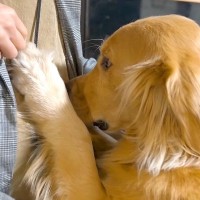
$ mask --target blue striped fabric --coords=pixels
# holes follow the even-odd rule
[[[12,199],[6,195],[4,194],[9,194],[10,180],[11,182],[13,168],[16,154],[16,139],[17,135],[16,126],[16,117],[15,119],[16,110],[15,101],[13,96],[13,92],[9,77],[4,63],[1,59],[0,64],[0,200],[7,200]]]
[[[78,75],[82,75],[82,74],[86,73],[93,68],[96,63],[95,59],[91,58],[86,60],[83,56],[81,39],[80,24],[81,4],[81,0],[56,0],[56,3],[62,31],[65,48],[65,53],[68,70],[69,79],[70,78],[72,78]]]

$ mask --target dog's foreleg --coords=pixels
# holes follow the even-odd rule
[[[75,200],[80,199],[82,200],[87,199],[97,200],[104,199],[103,194],[103,190],[99,178],[94,157],[92,144],[90,136],[86,128],[74,112],[73,108],[68,106],[57,118],[45,121],[41,123],[36,122],[35,126],[37,131],[42,137],[42,148],[46,155],[43,155],[46,160],[44,163],[49,174],[47,180],[50,179],[53,193],[57,197],[55,198]]]
[[[59,75],[56,66],[52,63],[50,58],[44,55],[37,49],[33,45],[29,45],[25,51],[20,53],[17,59],[14,60],[13,65],[10,70],[13,85],[24,97],[24,106],[26,106],[26,117],[28,117],[28,121],[32,123],[35,128],[37,136],[35,141],[34,150],[29,169],[26,171],[25,180],[31,187],[36,199],[77,200],[100,200],[105,199],[103,190],[98,173],[96,165],[90,136],[85,126],[77,116],[69,100],[64,83]]]

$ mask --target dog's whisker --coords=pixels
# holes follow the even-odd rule
[[[100,45],[92,42],[91,41],[90,45],[98,45],[98,46]]]
[[[100,48],[100,45],[98,45],[94,44],[94,45],[86,47],[86,48],[83,49],[86,50],[96,47],[96,48]]]
[[[99,51],[100,53],[100,47],[102,46],[98,46],[94,51],[94,52]]]
[[[104,40],[102,39],[88,39],[90,40],[86,40],[81,43],[85,43],[93,41],[97,41],[103,43]]]

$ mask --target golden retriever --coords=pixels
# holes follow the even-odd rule
[[[13,84],[22,95],[23,103],[19,108],[26,111],[28,122],[34,125],[35,141],[33,148],[35,152],[31,157],[24,178],[25,182],[30,186],[35,199],[76,200],[200,200],[200,27],[193,21],[184,17],[175,15],[151,17],[128,24],[119,29],[102,44],[101,51],[96,67],[88,74],[77,78],[69,82],[67,86],[72,105],[71,104],[64,84],[51,60],[34,47],[29,45],[28,49],[20,54],[11,70]],[[98,137],[101,143],[96,139],[93,145],[88,130],[92,130],[93,125],[97,126],[108,134],[119,132],[121,138],[112,143],[110,139]]]

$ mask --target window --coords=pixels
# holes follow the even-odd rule
[[[121,26],[138,19],[150,16],[170,14],[176,13],[193,19],[200,24],[200,3],[196,3],[180,1],[166,0],[82,0],[82,10],[83,8],[82,17],[82,22],[83,27],[82,31],[83,35],[82,37],[84,54],[86,58],[92,57],[97,58],[99,51],[99,47],[104,39],[111,34]]]

